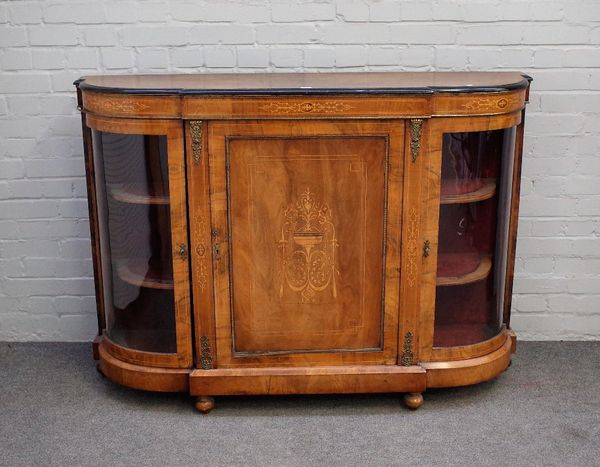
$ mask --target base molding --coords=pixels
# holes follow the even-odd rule
[[[194,370],[190,375],[190,394],[195,395],[273,395],[296,394],[331,394],[354,393],[399,392],[420,392],[426,389],[426,372],[421,366],[374,365],[372,366],[332,366],[273,368]]]
[[[428,388],[438,388],[471,385],[489,380],[499,375],[509,366],[512,354],[516,348],[516,337],[512,331],[506,329],[502,334],[506,338],[500,347],[486,355],[463,360],[440,362],[423,362],[414,366],[377,365],[282,367],[210,369],[206,370],[185,368],[175,369],[144,366],[125,362],[111,355],[102,340],[97,340],[94,345],[99,361],[99,369],[104,376],[116,383],[136,389],[164,392],[187,392],[193,396],[248,395],[324,394],[365,393],[422,393]]]
[[[431,362],[419,364],[427,371],[427,387],[432,388],[455,387],[475,384],[492,379],[501,373],[509,366],[514,346],[514,340],[507,331],[507,338],[501,347],[487,355],[466,360],[447,362]]]
[[[121,385],[137,389],[161,392],[187,392],[189,389],[189,369],[174,369],[156,368],[128,363],[117,359],[108,353],[105,349],[103,344],[100,344],[98,349],[99,359],[99,369],[102,374],[110,380]]]
[[[100,357],[99,356],[99,351],[100,343],[101,345],[103,339],[101,335],[96,335],[92,342],[92,347],[93,359],[97,361]]]

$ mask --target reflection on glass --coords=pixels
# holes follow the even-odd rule
[[[486,340],[498,334],[502,325],[502,311],[506,262],[506,245],[508,233],[508,216],[515,132],[514,128],[500,130],[444,134],[442,154],[442,172],[434,342],[435,347],[468,345]]]
[[[170,228],[169,197],[166,136],[131,135],[110,133],[92,130],[100,228],[106,322],[106,334],[114,343],[137,350],[166,353],[176,353],[176,342]]]

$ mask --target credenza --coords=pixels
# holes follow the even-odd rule
[[[206,413],[214,407],[213,396],[401,392],[408,408],[421,406],[425,389],[468,385],[492,379],[507,369],[517,341],[510,324],[525,110],[531,78],[516,72],[414,73],[370,73],[208,74],[89,76],[75,82],[82,117],[99,332],[92,346],[102,375],[121,385],[152,391],[181,391],[196,396],[196,409]]]

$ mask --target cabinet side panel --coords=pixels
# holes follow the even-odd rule
[[[98,326],[98,335],[101,336],[106,326],[103,281],[98,220],[94,160],[91,129],[86,125],[86,114],[82,113],[81,117],[82,121],[82,129],[86,174],[86,178],[91,245],[93,265]]]
[[[507,259],[505,288],[504,291],[503,316],[503,323],[510,328],[510,322],[514,276],[515,260],[518,226],[518,219],[520,199],[521,174],[522,162],[525,115],[525,110],[523,108],[521,122],[517,127],[512,178],[512,187],[510,213],[509,225]]]

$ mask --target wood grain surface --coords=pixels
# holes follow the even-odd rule
[[[413,408],[420,406],[425,388],[467,385],[491,379],[506,369],[517,340],[508,327],[516,237],[524,110],[528,92],[528,79],[519,73],[339,73],[140,75],[88,77],[77,83],[83,119],[97,294],[102,291],[105,272],[99,239],[98,204],[90,129],[127,134],[167,136],[169,193],[136,192],[135,187],[110,187],[117,202],[164,206],[170,214],[173,255],[173,279],[177,344],[177,353],[145,352],[124,347],[106,336],[96,339],[94,347],[103,374],[116,383],[140,389],[159,391],[184,391],[200,397],[198,407],[208,412],[214,405],[214,395],[406,392]],[[496,336],[471,345],[433,347],[434,338],[440,208],[488,202],[501,190],[492,180],[473,191],[454,192],[441,186],[443,134],[494,130],[517,126],[509,219],[504,326]],[[440,280],[449,288],[475,277],[470,272]],[[106,292],[98,298],[100,332],[103,327]],[[157,288],[155,282],[129,275],[130,282]],[[487,262],[476,271],[487,277],[494,265]],[[160,287],[168,286],[160,276]]]
[[[240,93],[246,91],[280,95],[288,91],[310,94],[326,91],[352,91],[357,93],[370,94],[383,91],[410,92],[440,91],[445,92],[486,91],[490,92],[527,87],[528,81],[521,73],[515,72],[351,72],[339,73],[195,73],[191,74],[103,75],[83,77],[79,85],[82,89],[111,90],[126,90],[133,94],[143,92],[159,94],[182,92],[206,92],[216,94],[225,92]]]
[[[399,228],[401,205],[403,126],[394,124],[272,122],[274,123],[214,124],[209,126],[211,202],[213,243],[218,244],[219,256],[214,255],[218,365],[251,365],[284,364],[291,361],[331,364],[352,361],[396,363],[400,238]]]

